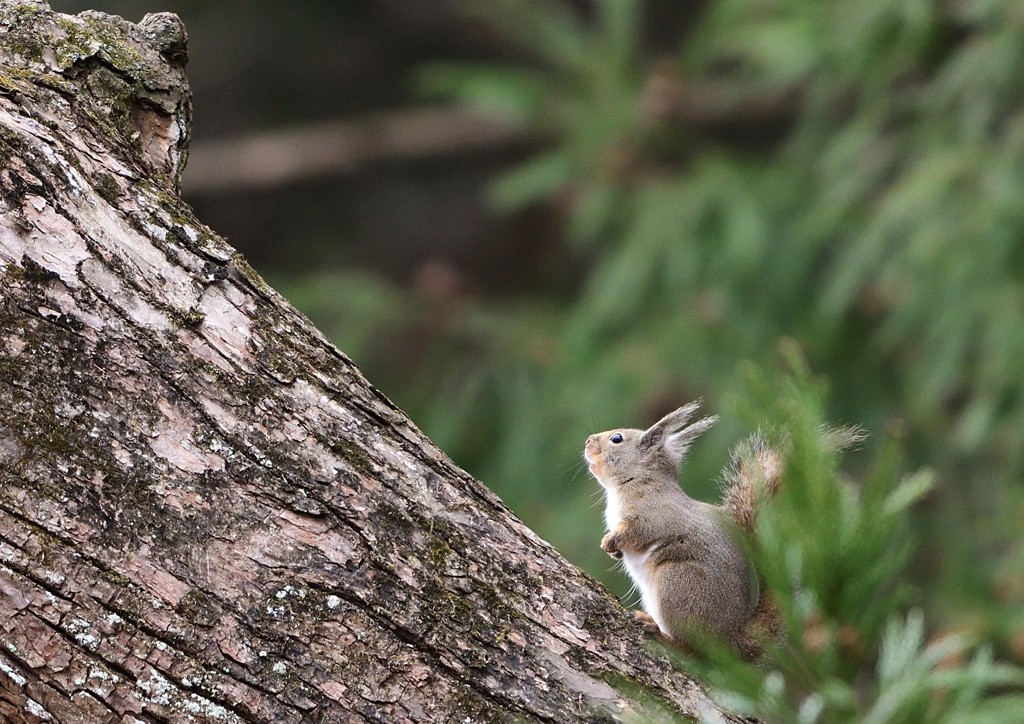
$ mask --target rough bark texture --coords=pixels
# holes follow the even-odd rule
[[[488,489],[456,467],[332,345],[181,203],[176,190],[187,148],[190,106],[185,76],[185,32],[173,14],[148,15],[138,26],[99,13],[60,16],[41,3],[0,1],[0,721],[472,721],[514,719],[564,722],[622,717],[655,705],[714,720],[726,718],[692,682],[646,645],[639,628],[613,598],[523,525]]]

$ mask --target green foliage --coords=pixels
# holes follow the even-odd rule
[[[909,550],[904,538],[908,507],[933,486],[931,472],[920,472],[901,481],[898,476],[899,452],[895,441],[888,441],[863,485],[857,486],[839,476],[837,453],[822,434],[826,422],[818,393],[799,377],[768,386],[753,397],[768,414],[761,415],[785,435],[776,445],[787,452],[782,491],[759,522],[758,543],[764,558],[761,568],[769,586],[777,590],[797,589],[800,595],[780,602],[788,621],[830,620],[855,623],[854,637],[875,640],[901,597],[895,585],[908,560]],[[791,637],[801,631],[790,630]]]
[[[769,722],[899,722],[1024,722],[1024,669],[993,662],[989,647],[975,648],[967,634],[927,633],[921,610],[904,613],[907,562],[911,551],[906,526],[908,507],[928,491],[933,477],[925,471],[902,477],[895,443],[886,443],[863,483],[854,482],[839,471],[836,446],[826,434],[821,388],[811,383],[797,355],[788,353],[797,373],[771,380],[750,371],[746,408],[776,431],[776,447],[785,451],[782,482],[778,496],[761,510],[752,553],[784,620],[785,641],[771,647],[767,672],[720,650],[711,661],[690,660],[688,670],[699,670],[725,704]]]
[[[426,91],[444,92],[464,102],[499,112],[557,134],[573,128],[555,147],[506,174],[494,184],[491,196],[498,209],[511,209],[572,189],[576,210],[570,221],[570,232],[576,239],[589,240],[609,221],[619,197],[616,186],[638,136],[638,102],[642,84],[639,0],[599,0],[594,4],[595,22],[586,24],[564,4],[511,1],[489,4],[472,10],[492,24],[496,21],[545,66],[539,69],[438,64],[424,68],[420,82]]]

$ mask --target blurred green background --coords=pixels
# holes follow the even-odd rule
[[[827,418],[862,425],[873,437],[849,463],[855,471],[887,435],[902,439],[909,469],[927,465],[937,473],[937,489],[908,515],[919,544],[910,570],[931,621],[947,630],[971,629],[994,641],[998,655],[1024,663],[1024,8],[1018,0],[588,0],[381,0],[286,3],[251,0],[52,1],[55,9],[71,13],[90,7],[138,21],[146,11],[175,10],[188,25],[195,104],[194,145],[183,188],[199,217],[228,237],[279,290],[305,312],[458,463],[495,489],[532,528],[621,595],[628,587],[598,547],[603,525],[598,487],[581,468],[580,450],[587,433],[617,426],[644,427],[670,408],[699,396],[723,421],[695,448],[681,478],[685,488],[708,500],[733,443],[751,431],[740,418],[743,361],[770,364],[780,344],[800,346],[811,368],[831,382]]]

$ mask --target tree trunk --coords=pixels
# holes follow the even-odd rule
[[[270,287],[222,239],[198,222],[176,193],[188,142],[190,113],[184,28],[173,14],[148,15],[138,26],[97,12],[64,17],[41,3],[0,1],[0,626],[0,719],[18,722],[249,721],[469,721],[516,719],[561,722],[618,718],[656,708],[712,719],[729,719],[657,650],[646,646],[638,626],[608,593],[523,525],[488,489],[455,466],[316,329]]]

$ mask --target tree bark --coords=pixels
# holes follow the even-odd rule
[[[190,102],[185,73],[185,32],[175,15],[149,15],[138,25],[97,13],[58,15],[41,2],[0,3],[0,719],[21,722],[229,721],[233,722],[534,720],[558,722],[611,719],[659,708],[713,720],[730,719],[658,650],[647,645],[637,624],[607,592],[524,526],[495,495],[452,463],[313,326],[262,280],[226,242],[198,221],[176,194],[189,136]]]

